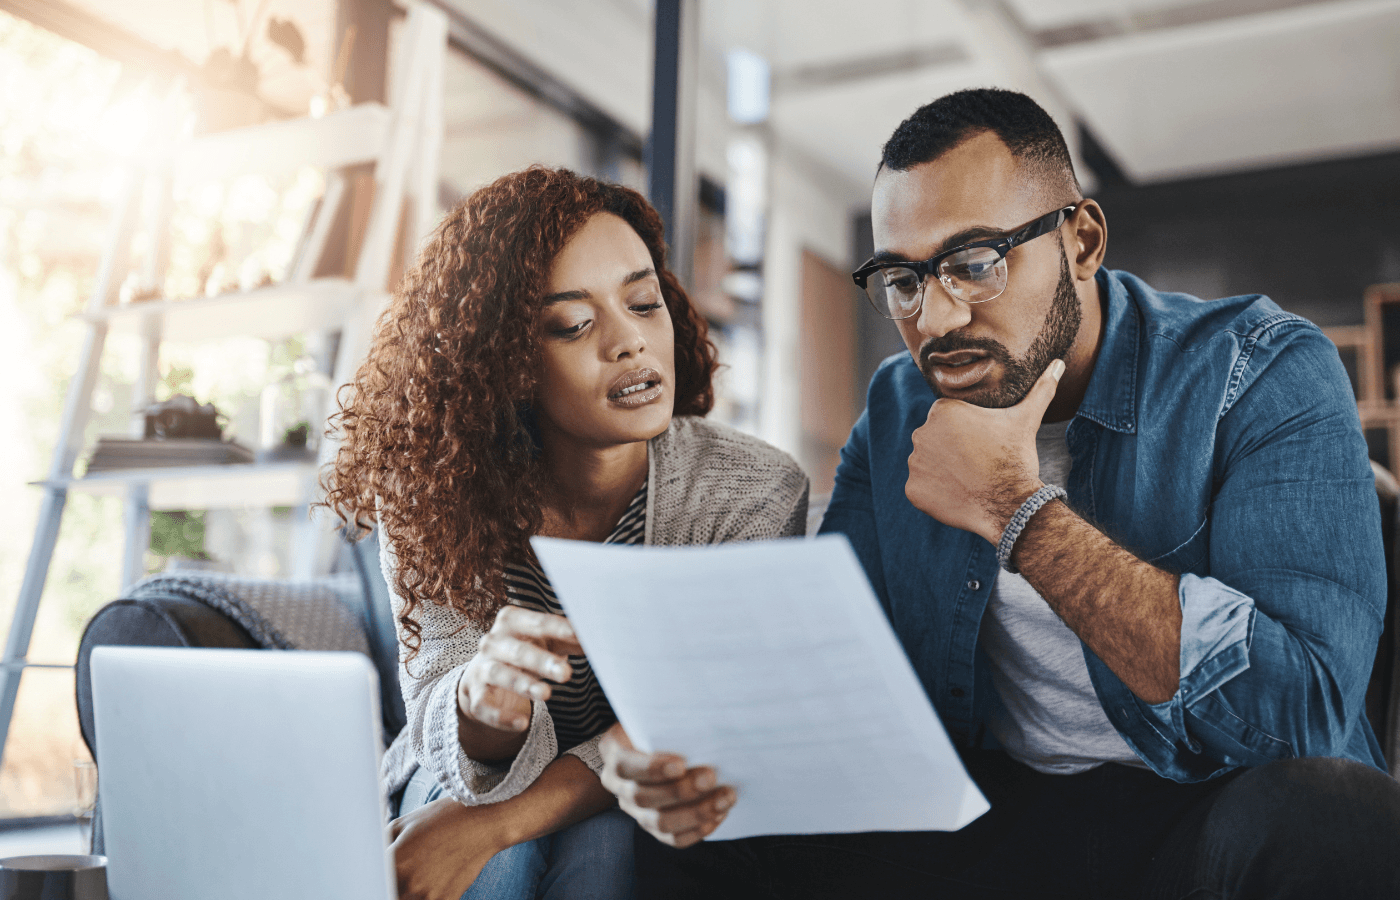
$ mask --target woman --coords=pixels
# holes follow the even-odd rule
[[[660,218],[637,192],[561,170],[534,168],[504,177],[473,194],[444,220],[378,323],[373,346],[337,419],[344,438],[329,478],[327,502],[345,519],[382,528],[384,572],[394,597],[408,724],[384,758],[386,789],[403,797],[392,830],[401,897],[630,896],[632,825],[599,782],[598,738],[615,719],[527,541],[533,534],[614,543],[691,544],[800,535],[805,525],[808,480],[789,457],[755,439],[701,419],[712,407],[715,354],[702,319],[667,268]],[[713,828],[719,819],[697,804],[699,828]],[[718,805],[714,790],[698,792],[696,803]]]

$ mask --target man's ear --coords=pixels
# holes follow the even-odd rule
[[[1072,221],[1074,240],[1070,262],[1074,278],[1079,281],[1090,281],[1101,266],[1106,250],[1107,226],[1102,208],[1093,199],[1085,199],[1080,203],[1080,207]]]

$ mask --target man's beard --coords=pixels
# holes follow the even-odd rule
[[[935,393],[939,393],[928,359],[930,354],[969,350],[981,351],[1001,363],[1002,375],[999,384],[970,399],[976,405],[988,408],[1004,408],[1014,406],[1023,400],[1050,362],[1058,358],[1063,360],[1076,339],[1083,318],[1063,245],[1061,241],[1061,272],[1054,299],[1041,330],[1023,357],[1014,359],[1003,345],[994,340],[969,336],[954,332],[928,340],[920,347],[919,360],[921,372]]]

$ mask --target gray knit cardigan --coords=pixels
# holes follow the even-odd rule
[[[809,484],[806,475],[790,456],[751,436],[700,418],[677,415],[666,432],[649,441],[647,506],[644,544],[662,546],[706,544],[801,535],[805,532]],[[400,661],[400,683],[407,711],[407,724],[386,753],[381,768],[381,783],[388,796],[403,788],[419,764],[428,769],[451,797],[469,806],[507,800],[527,788],[560,753],[546,703],[535,701],[525,744],[510,763],[490,764],[467,758],[458,737],[457,686],[464,669],[476,653],[483,631],[459,612],[443,605],[429,604],[416,610],[421,630],[421,650],[411,662]],[[387,541],[381,545],[381,563],[397,621],[403,602],[393,589],[395,560]],[[564,752],[578,756],[596,774],[602,769],[597,736]]]

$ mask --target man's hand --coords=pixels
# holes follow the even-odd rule
[[[676,754],[663,753],[649,754],[636,750],[620,725],[616,724],[605,733],[599,747],[605,764],[601,779],[605,788],[617,797],[621,808],[635,819],[641,827],[663,843],[676,848],[688,847],[712,833],[724,819],[736,796],[732,787],[716,785],[715,771],[707,767],[687,768],[685,760]]]
[[[498,613],[490,630],[481,640],[478,652],[465,669],[458,684],[457,696],[459,709],[467,719],[500,731],[521,732],[529,726],[532,700],[547,700],[553,688],[545,679],[559,683],[568,682],[572,671],[567,656],[584,653],[567,618],[507,605]]]
[[[914,506],[942,523],[980,535],[995,546],[1018,507],[1041,486],[1035,437],[1064,370],[1064,362],[1054,360],[1019,404],[1005,409],[983,408],[957,400],[937,399],[931,408],[925,423],[914,432],[905,494]]]
[[[500,830],[493,826],[493,817],[499,812],[490,806],[468,807],[448,797],[443,797],[393,821],[387,829],[395,865],[398,896],[403,900],[458,900],[470,887],[490,859],[504,848],[497,836]]]

